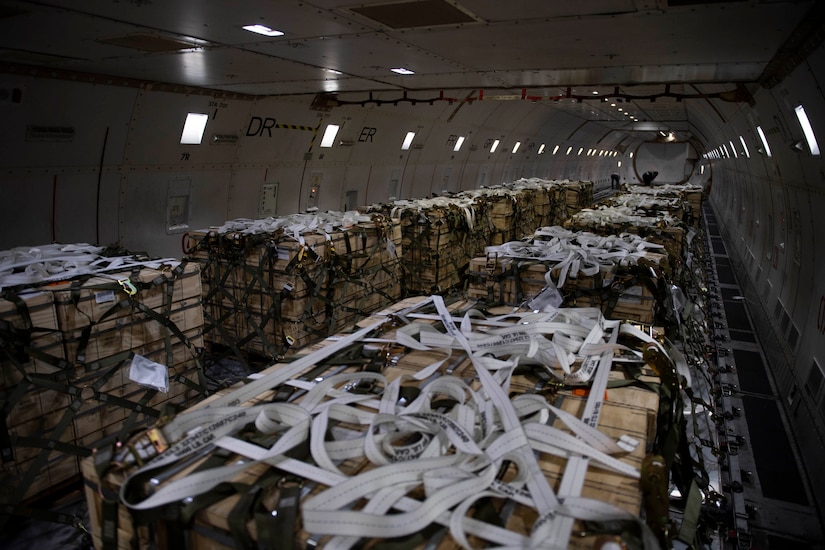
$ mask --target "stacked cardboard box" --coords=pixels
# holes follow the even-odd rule
[[[565,189],[565,197],[568,217],[573,215],[582,209],[593,205],[594,187],[594,183],[590,181],[573,181],[563,180],[558,183]]]
[[[442,197],[414,200],[400,200],[388,205],[373,205],[371,208],[401,222],[404,247],[405,294],[418,294],[445,291],[463,284],[470,260],[482,252],[485,246],[503,243],[528,236],[538,227],[560,223],[567,217],[567,201],[586,200],[588,184],[584,183],[574,184],[531,178]],[[576,198],[567,199],[570,192]]]
[[[489,229],[482,222],[486,206],[466,198],[439,197],[435,199],[426,199],[415,201],[395,201],[389,214],[401,224],[404,273],[403,286],[406,293],[416,294],[445,291],[458,285],[461,281],[472,251],[484,246]]]
[[[399,258],[403,250],[400,223],[376,214],[366,216],[350,213],[309,214],[261,220],[233,220],[219,227],[189,233],[189,257],[201,265],[204,284],[203,302],[206,318],[205,338],[213,347],[232,349],[239,358],[258,356],[269,359],[283,355],[289,349],[303,347],[333,334],[371,312],[399,299],[401,292],[401,272]]]
[[[25,376],[58,377],[69,366],[65,363],[63,344],[51,292],[33,292],[16,294],[12,300],[0,299],[0,339],[3,345],[0,351],[0,371],[2,375],[2,400],[4,404],[2,435],[2,483],[6,489],[4,501],[11,502],[35,495],[49,488],[76,477],[79,471],[76,456],[58,451],[49,452],[28,443],[52,440],[54,434],[61,443],[72,444],[75,440],[74,427],[69,423],[58,435],[53,433],[70,403],[70,396],[66,393],[30,383]]]
[[[203,346],[200,273],[197,265],[171,260],[151,261],[130,256],[113,258],[98,256],[95,264],[85,263],[87,273],[78,277],[71,251],[62,251],[59,259],[44,257],[39,264],[49,268],[29,270],[47,275],[39,282],[29,276],[26,286],[6,287],[0,303],[0,330],[3,342],[0,358],[5,427],[3,473],[10,504],[38,496],[45,490],[77,478],[78,458],[90,454],[93,448],[110,443],[149,420],[156,420],[165,406],[187,407],[204,394],[200,383],[199,356]],[[153,362],[169,377],[165,392],[142,385],[130,379],[130,365],[135,353]],[[6,273],[1,282],[17,281],[23,270]]]

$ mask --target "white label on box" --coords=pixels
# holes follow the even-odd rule
[[[95,293],[95,300],[97,304],[111,302],[115,301],[114,291],[110,290]]]

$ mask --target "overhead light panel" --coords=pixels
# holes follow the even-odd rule
[[[453,150],[454,152],[458,152],[463,144],[464,140],[465,142],[465,137],[461,136],[460,135],[457,140]]]
[[[320,147],[329,148],[333,146],[336,137],[339,130],[339,125],[329,124],[326,128],[321,142]]]
[[[181,144],[201,144],[203,136],[209,115],[197,113],[188,113],[186,119],[183,129],[180,141]]]
[[[391,71],[402,75],[411,75],[415,74],[414,71],[401,67],[397,67],[399,68],[392,68]]]
[[[820,150],[811,125],[802,105],[795,106],[795,111],[800,124],[801,125],[810,151],[813,156],[820,156]]]
[[[581,148],[579,149],[577,155],[581,155],[583,151],[583,147],[579,147]]]
[[[515,154],[518,150],[520,146],[520,142],[518,140],[514,145],[513,150],[512,148],[512,153]]]
[[[734,154],[734,158],[738,158],[738,154],[736,150],[732,140],[729,141]]]
[[[271,37],[283,36],[285,34],[281,31],[272,29],[264,25],[258,24],[254,24],[241,27],[245,30],[258,34],[266,36]]]
[[[556,145],[553,150],[552,153],[554,155],[556,154],[559,149],[559,145]]]
[[[545,144],[541,144],[538,150],[537,154],[543,154],[543,153],[545,149]]]
[[[497,149],[498,146],[500,142],[500,140],[496,139],[493,143],[490,150],[490,153],[494,153]]]
[[[763,145],[766,156],[771,157],[772,155],[771,150],[769,146],[765,135],[761,127],[762,126],[757,126],[757,131],[759,135]]]
[[[566,152],[566,155],[569,155],[571,152],[573,148],[572,146],[569,146]]]
[[[415,136],[415,132],[408,132],[405,137],[402,144],[401,149],[404,150],[409,150],[410,147]]]

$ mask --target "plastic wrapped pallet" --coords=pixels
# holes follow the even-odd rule
[[[646,545],[654,547],[657,534],[643,524],[640,470],[650,463],[645,454],[660,447],[659,394],[641,387],[659,380],[645,364],[643,349],[667,351],[644,333],[614,321],[603,321],[596,310],[560,310],[545,313],[519,312],[506,317],[484,318],[458,303],[449,308],[437,297],[376,314],[362,322],[359,330],[324,341],[288,363],[275,365],[244,385],[226,390],[156,429],[139,436],[112,456],[101,453],[82,462],[95,548],[157,545],[168,548],[184,537],[192,548],[229,548],[238,546],[347,548],[384,542],[410,547],[445,549],[468,545],[465,537],[496,546],[522,547],[538,536],[557,547],[590,548],[604,536],[579,536],[581,519],[621,519],[622,526],[633,525]],[[565,352],[550,339],[575,341],[580,334],[589,334],[588,347],[568,345]],[[640,387],[630,386],[621,362],[634,363]],[[142,468],[136,460],[138,449],[161,454]],[[667,491],[667,464],[663,464],[663,485],[654,490]],[[154,487],[150,495],[144,484],[151,476]],[[618,542],[619,533],[605,535]],[[433,302],[435,311],[421,309]]]
[[[322,339],[376,310],[399,299],[401,294],[401,273],[399,261],[402,249],[400,224],[377,214],[362,215],[357,212],[331,212],[320,214],[302,214],[258,220],[239,219],[228,222],[222,226],[191,232],[188,237],[189,256],[202,266],[204,285],[204,308],[207,319],[206,338],[213,348],[227,348],[240,360],[258,357],[269,360]]]
[[[103,249],[86,245],[52,245],[10,250],[0,255],[0,284],[3,288],[2,312],[2,351],[4,419],[8,429],[4,455],[4,479],[10,488],[7,497],[12,504],[38,496],[44,490],[78,477],[77,458],[90,455],[92,449],[124,437],[133,429],[161,415],[162,408],[188,406],[205,393],[200,380],[199,357],[203,347],[200,272],[197,265],[170,259],[152,260],[131,255],[102,255]],[[135,374],[138,363],[147,367],[163,385],[147,385],[147,378]]]

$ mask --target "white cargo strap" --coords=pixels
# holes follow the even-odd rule
[[[626,233],[619,235],[601,236],[585,231],[575,232],[556,226],[537,229],[532,238],[526,241],[509,242],[499,245],[486,247],[485,252],[504,259],[501,266],[503,271],[508,269],[511,261],[526,260],[541,262],[547,264],[548,272],[546,276],[550,278],[550,271],[559,271],[558,279],[552,282],[558,287],[563,287],[568,278],[577,278],[580,274],[589,278],[600,272],[607,274],[614,272],[617,266],[637,265],[641,258],[657,258],[647,254],[648,251],[663,249],[662,245],[649,242],[637,235]]]
[[[181,259],[165,258],[148,260],[129,255],[108,257],[99,255],[103,248],[85,244],[77,244],[65,245],[56,244],[39,247],[22,247],[0,252],[0,289],[17,286],[33,286],[51,282],[62,281],[82,276],[97,276],[114,279],[109,273],[117,271],[128,271],[136,267],[144,267],[158,270],[164,267],[174,268],[180,265]]]
[[[378,324],[341,339],[223,397],[208,407],[180,415],[163,430],[169,438],[184,438],[157,459],[128,477],[122,490],[135,478],[214,445],[250,459],[184,477],[160,486],[146,501],[125,503],[131,508],[144,509],[189,498],[227,481],[252,464],[263,461],[301,477],[331,487],[303,503],[304,530],[314,535],[335,535],[327,548],[348,549],[361,537],[393,537],[411,534],[434,522],[449,526],[458,542],[470,534],[506,548],[547,548],[547,538],[523,536],[465,516],[468,509],[483,494],[508,498],[540,512],[539,526],[558,513],[589,519],[630,518],[634,517],[604,503],[575,498],[561,505],[537,463],[535,450],[565,457],[584,455],[590,457],[594,465],[637,478],[638,471],[609,455],[632,450],[633,439],[615,441],[567,413],[549,405],[539,395],[522,395],[511,401],[507,395],[508,379],[519,358],[502,361],[484,354],[497,352],[494,348],[471,349],[471,343],[491,336],[473,332],[473,324],[494,331],[503,328],[466,314],[459,330],[440,297],[432,298],[451,338],[468,354],[483,385],[477,391],[456,376],[440,376],[422,385],[418,397],[404,407],[397,401],[403,380],[426,380],[421,374],[400,376],[389,385],[381,374],[366,372],[330,376],[317,383],[299,382],[309,391],[298,405],[280,403],[247,407],[226,407],[230,403],[243,403],[306,369],[309,365],[367,335]],[[265,433],[284,432],[270,450],[233,438],[232,433],[254,419],[257,428]],[[601,331],[596,319],[563,311],[550,314],[523,314],[532,319],[561,318],[577,320],[590,327],[586,337]],[[368,458],[375,467],[352,477],[344,476],[339,468],[341,460]],[[440,368],[452,352],[440,345],[429,347],[414,337],[424,333],[397,331],[399,339],[418,349],[441,349],[446,357],[434,361]],[[308,438],[315,466],[282,455]],[[495,479],[504,459],[517,464],[518,476],[506,483]],[[346,389],[363,382],[384,386],[381,395],[349,393]],[[331,431],[334,441],[325,441],[329,419],[351,425],[369,426],[364,432],[337,428]],[[580,439],[544,424],[552,413],[562,420]],[[446,410],[432,410],[434,397],[448,396],[458,404]],[[424,502],[407,497],[408,490],[424,486]],[[350,510],[351,504],[365,498],[368,503],[359,511]]]

